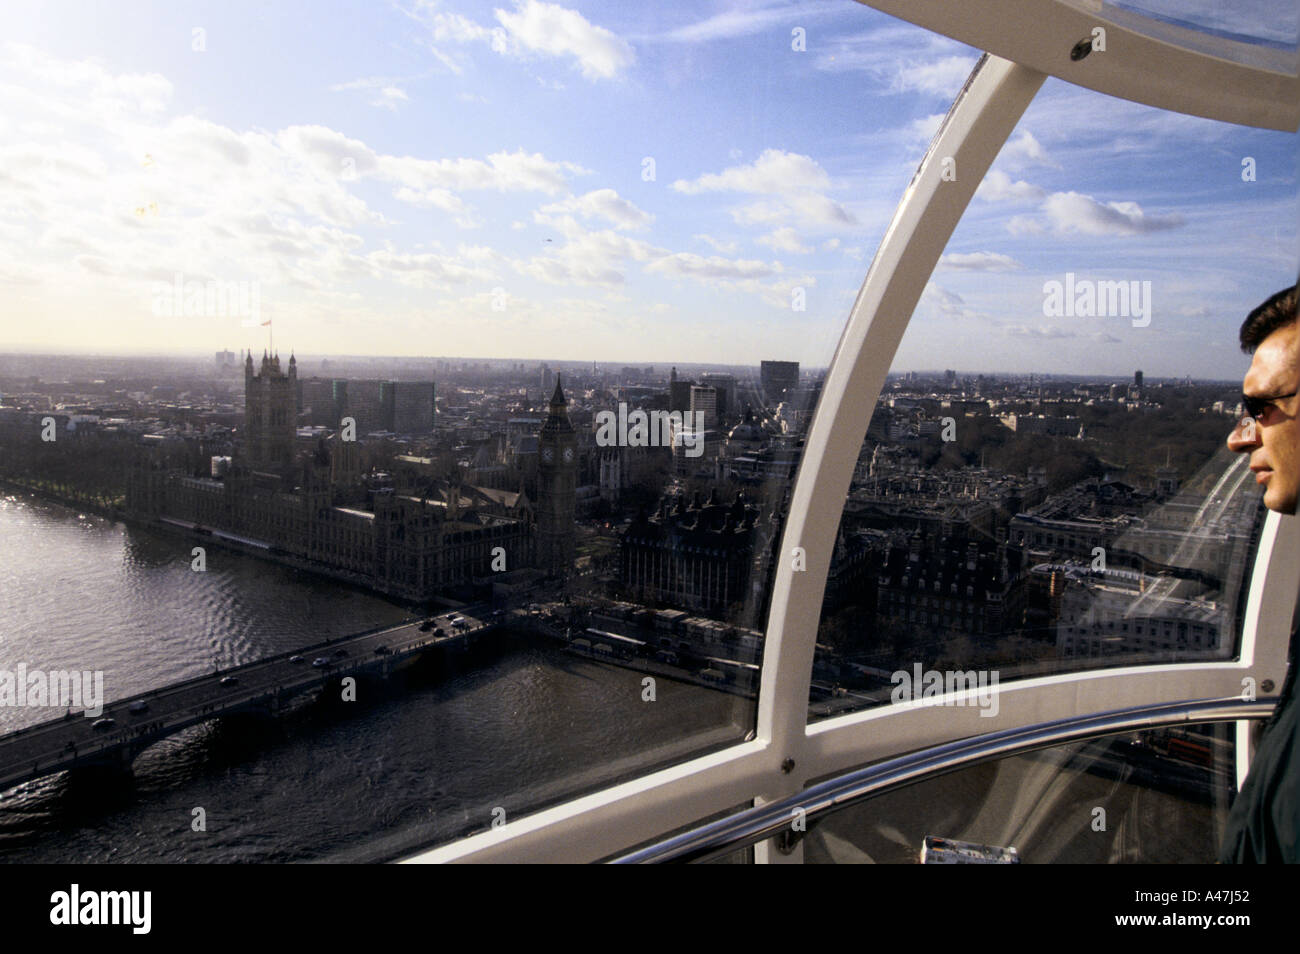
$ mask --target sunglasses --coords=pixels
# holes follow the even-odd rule
[[[1242,403],[1248,416],[1259,419],[1276,401],[1296,396],[1299,392],[1292,392],[1287,394],[1264,397],[1256,397],[1242,394]]]

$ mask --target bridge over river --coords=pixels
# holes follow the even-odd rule
[[[197,723],[240,712],[274,714],[290,699],[336,684],[342,677],[368,675],[384,678],[423,652],[440,645],[458,649],[496,625],[496,620],[476,615],[476,607],[435,617],[433,627],[423,631],[419,620],[345,636],[236,667],[221,670],[106,704],[101,715],[94,718],[76,712],[0,737],[0,791],[49,774],[80,767],[101,766],[128,768],[136,755],[158,741]],[[463,622],[453,625],[453,616],[459,616]]]

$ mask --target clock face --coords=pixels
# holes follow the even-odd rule
[[[563,458],[566,463],[572,462],[574,458],[574,452],[573,448],[568,448],[566,447],[563,452]]]
[[[542,450],[542,460],[548,463],[552,462],[554,458],[554,453],[553,449],[548,447]]]

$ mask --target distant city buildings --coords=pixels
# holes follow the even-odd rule
[[[249,464],[256,468],[280,468],[289,464],[293,454],[297,413],[297,379],[296,360],[291,355],[287,373],[282,373],[278,356],[263,355],[260,369],[255,372],[251,351],[245,361],[245,454]]]
[[[764,360],[760,366],[760,386],[763,397],[769,406],[774,406],[782,401],[788,393],[793,393],[799,386],[799,362]]]
[[[696,385],[691,387],[689,410],[691,414],[691,420],[703,422],[703,426],[707,429],[716,428],[719,422],[718,397],[716,388]]]
[[[392,418],[387,429],[400,434],[412,434],[428,432],[433,429],[435,417],[435,386],[433,382],[419,382],[389,381],[381,391],[381,404],[392,409]]]
[[[423,601],[450,587],[468,584],[502,568],[513,570],[536,565],[534,525],[539,522],[547,570],[557,573],[572,565],[574,548],[574,454],[562,397],[542,430],[550,436],[545,448],[558,462],[542,472],[538,512],[523,492],[479,487],[440,475],[414,457],[399,458],[396,474],[366,474],[362,465],[360,441],[345,439],[341,430],[305,449],[297,445],[297,413],[304,393],[315,417],[317,403],[329,406],[330,427],[338,428],[336,413],[359,416],[358,428],[428,430],[434,421],[433,383],[332,379],[313,379],[300,395],[295,357],[283,371],[278,355],[265,354],[257,370],[250,355],[245,362],[245,411],[239,453],[212,458],[208,476],[196,477],[168,467],[148,453],[139,458],[128,480],[126,507],[135,515],[216,537],[226,543],[327,572],[392,595]]]
[[[359,435],[381,432],[401,434],[418,434],[430,432],[434,428],[436,399],[434,382],[355,379],[308,378],[300,380],[298,408],[308,425],[338,428],[345,417],[352,417]]]
[[[712,614],[723,614],[736,603],[744,603],[749,594],[748,583],[757,555],[772,540],[774,528],[760,526],[760,510],[739,496],[730,504],[722,503],[715,492],[706,500],[664,499],[655,513],[639,515],[623,534],[620,544],[622,582],[634,599],[659,602]]]
[[[576,506],[577,448],[576,434],[567,414],[567,402],[562,391],[561,380],[557,374],[555,389],[549,405],[549,412],[538,437],[537,563],[540,568],[556,576],[564,576],[572,570],[575,551],[574,519]]]
[[[700,385],[713,388],[716,394],[716,410],[719,420],[724,420],[730,415],[739,413],[737,382],[736,377],[731,373],[707,372],[700,375]]]
[[[625,596],[737,623],[736,612],[762,612],[752,586],[770,578],[778,519],[797,469],[821,382],[792,362],[768,362],[750,372],[671,368],[666,380],[649,368],[570,364],[564,372],[533,362],[337,359],[310,363],[314,376],[302,376],[300,359],[243,355],[244,397],[221,370],[230,352],[218,352],[217,371],[198,384],[181,375],[145,376],[124,369],[122,380],[42,383],[30,376],[3,379],[0,473],[120,439],[121,462],[140,454],[127,483],[126,510],[136,516],[416,601],[497,578],[493,564],[566,578],[574,588],[614,587]],[[1182,489],[1193,478],[1175,452],[1135,464],[1106,422],[1166,407],[1165,382],[1146,390],[1140,371],[1130,379],[1069,380],[1039,375],[958,375],[951,369],[891,375],[873,412],[844,506],[825,588],[824,618],[837,617],[827,646],[877,655],[908,645],[935,647],[957,635],[989,643],[1016,635],[1059,657],[1224,650],[1239,603],[1224,587],[1243,572],[1257,526],[1258,496],[1220,487],[1211,496]],[[703,441],[688,454],[680,424],[668,445],[595,439],[600,413],[619,406],[691,421],[703,415]],[[1077,440],[1079,470],[1114,452],[1130,466],[1049,489],[1043,443],[1021,437]],[[1003,473],[942,436],[945,417],[957,419],[959,435],[986,428],[989,461],[1021,460],[1019,474]],[[1201,387],[1192,410],[1227,417],[1238,410],[1234,388]],[[39,441],[47,415],[58,440]],[[345,440],[341,423],[355,419],[355,440]]]

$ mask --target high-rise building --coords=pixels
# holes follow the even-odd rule
[[[728,414],[738,413],[737,402],[737,383],[734,375],[727,373],[707,372],[701,375],[701,384],[715,388],[717,392],[717,413],[719,420],[726,418]]]
[[[576,434],[568,416],[559,374],[550,403],[548,417],[542,426],[538,441],[539,450],[536,519],[536,552],[537,566],[551,574],[562,576],[572,569],[575,550],[575,524],[577,463]]]
[[[1134,386],[1140,390],[1143,386],[1143,372],[1140,370],[1136,370],[1134,374]]]
[[[343,384],[342,416],[352,417],[356,423],[356,434],[361,435],[372,432],[391,429],[392,417],[391,403],[386,403],[385,397],[391,402],[392,393],[384,394],[382,386],[385,382],[377,380],[362,380],[353,379],[335,383],[335,399],[339,399],[339,383]]]
[[[234,352],[224,350],[215,353],[215,366],[218,371],[225,371],[236,367],[237,357]]]
[[[670,371],[669,392],[669,411],[687,412],[690,408],[690,397],[693,381],[679,380],[675,366]]]
[[[287,375],[281,372],[278,355],[269,356],[265,351],[259,371],[255,373],[251,351],[245,361],[245,399],[244,454],[253,467],[281,468],[291,463],[296,429],[297,393],[296,357],[291,356]]]
[[[315,426],[338,427],[340,415],[334,396],[334,382],[327,378],[308,378],[300,381],[299,390],[298,411],[307,413],[307,422]]]
[[[390,382],[381,385],[382,403],[386,409],[391,407],[392,417],[385,428],[400,434],[411,434],[431,431],[434,423],[435,387],[433,382]]]
[[[799,379],[799,362],[764,360],[760,366],[760,385],[764,399],[769,406],[775,406],[798,387]]]
[[[690,388],[690,399],[691,425],[698,419],[696,415],[697,411],[703,413],[703,427],[707,429],[716,428],[718,421],[718,396],[715,388],[697,385]]]

